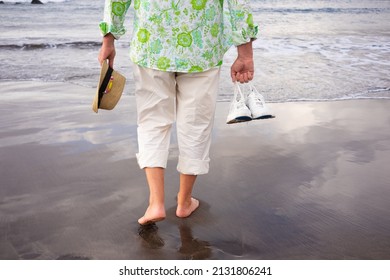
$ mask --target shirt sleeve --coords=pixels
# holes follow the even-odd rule
[[[227,0],[228,4],[228,13],[230,21],[232,32],[231,36],[232,42],[235,46],[241,45],[246,43],[253,39],[257,38],[258,29],[258,25],[253,23],[253,16],[249,4],[250,0]]]
[[[124,22],[126,14],[131,4],[131,0],[105,0],[104,17],[103,21],[101,21],[99,25],[101,32],[103,36],[110,33],[117,39],[118,39],[127,32],[124,26]]]

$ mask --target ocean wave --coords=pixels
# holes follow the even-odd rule
[[[368,93],[377,93],[386,92],[390,92],[390,87],[380,88],[382,87],[376,87],[378,88],[374,88],[368,89]]]
[[[285,98],[275,97],[266,99],[267,103],[278,103],[301,102],[322,102],[333,101],[356,100],[390,100],[390,87],[377,87],[373,88],[370,88],[364,91],[355,93],[345,94],[341,96],[330,97],[326,97],[320,96],[311,98],[307,97]],[[232,94],[219,94],[218,99],[219,102],[231,102],[232,98]]]
[[[31,3],[31,0],[1,0],[5,3],[17,4],[18,3]],[[72,0],[40,0],[41,2],[45,4],[48,3],[59,3],[68,2]]]
[[[325,8],[260,8],[255,10],[255,12],[263,13],[267,13],[298,14],[309,14],[313,13],[316,14],[320,13],[341,14],[362,14],[377,13],[390,12],[390,8],[335,8],[327,7]]]
[[[266,103],[284,103],[303,102],[327,102],[338,101],[359,100],[390,100],[390,97],[386,96],[341,96],[343,97],[327,98],[298,98],[278,99],[266,100]],[[226,97],[218,97],[218,102],[231,102],[232,98],[233,97],[229,97],[225,96]]]
[[[272,104],[273,103],[283,103],[306,102],[332,102],[337,101],[360,100],[390,100],[390,87],[385,87],[381,88],[377,88],[369,89],[365,91],[358,93],[345,94],[345,95],[333,97],[322,97],[320,96],[311,98],[309,97],[284,98],[276,97],[271,98],[271,97],[266,98],[266,103]],[[25,82],[32,81],[46,83],[54,83],[58,82],[63,83],[68,83],[87,88],[95,88],[96,84],[97,74],[81,74],[66,77],[51,77],[47,76],[43,78],[23,77],[18,76],[18,78],[14,77],[0,77],[0,83],[12,81],[16,82]],[[232,94],[222,94],[220,93],[217,98],[217,102],[231,102],[233,97]],[[126,82],[126,88],[125,95],[134,96],[134,86],[131,80]]]
[[[101,46],[101,42],[93,41],[76,41],[76,42],[54,43],[32,43],[10,44],[4,44],[0,45],[0,50],[23,50],[30,51],[28,50],[46,49],[65,48],[86,49],[91,49],[98,48]]]

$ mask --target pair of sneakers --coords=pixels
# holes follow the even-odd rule
[[[234,96],[232,102],[230,106],[229,113],[227,119],[227,124],[231,124],[235,123],[251,121],[252,120],[259,119],[272,118],[270,111],[266,105],[264,98],[250,82],[249,85],[249,93],[246,95],[243,94],[237,81],[234,86]]]

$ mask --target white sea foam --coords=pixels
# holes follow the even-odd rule
[[[2,0],[3,2],[8,4],[9,3],[30,3],[33,1],[29,0]],[[71,1],[73,0],[40,0],[41,2],[45,4],[46,3],[59,3]]]

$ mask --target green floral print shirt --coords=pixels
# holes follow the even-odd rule
[[[235,45],[237,46],[248,42],[256,37],[258,30],[257,26],[253,22],[253,18],[249,6],[249,0],[132,0],[105,0],[104,20],[99,24],[103,35],[110,33],[117,39],[126,32],[124,25],[125,16],[132,2],[135,11],[134,26],[131,42],[130,57],[133,62],[143,67],[174,72],[201,72],[222,64],[223,56],[230,46]]]

